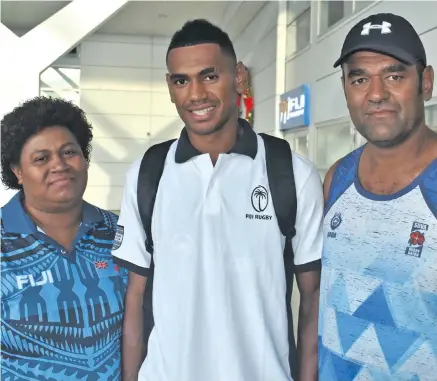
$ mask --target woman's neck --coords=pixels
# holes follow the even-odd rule
[[[82,211],[83,201],[81,200],[73,204],[67,208],[64,208],[57,210],[53,208],[48,209],[34,204],[24,199],[24,207],[36,224],[45,231],[47,229],[64,229],[70,230],[72,229],[76,230],[82,219]]]

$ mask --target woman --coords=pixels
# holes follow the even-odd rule
[[[69,102],[58,99],[39,97],[23,103],[1,120],[1,169],[2,181],[5,186],[19,191],[1,210],[1,287],[2,362],[1,373],[3,380],[85,380],[89,381],[120,380],[120,340],[126,278],[112,262],[111,252],[118,216],[87,203],[82,199],[87,183],[87,171],[91,152],[92,129],[82,110]]]

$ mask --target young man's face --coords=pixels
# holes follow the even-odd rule
[[[169,53],[167,63],[168,70],[167,81],[172,101],[175,105],[181,118],[187,127],[194,133],[201,135],[211,134],[221,129],[230,120],[237,110],[236,102],[238,93],[242,93],[244,89],[246,72],[244,67],[241,63],[237,64],[231,56],[222,52],[218,44],[200,44],[192,46],[172,49]]]

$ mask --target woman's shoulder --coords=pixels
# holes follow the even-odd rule
[[[100,217],[101,222],[103,223],[109,228],[115,231],[117,229],[118,215],[112,211],[104,209],[92,204],[86,203],[86,207],[88,208],[92,208],[94,211],[94,213],[98,214]]]

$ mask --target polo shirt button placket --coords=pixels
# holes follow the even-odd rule
[[[219,180],[217,176],[219,176],[216,171],[213,171],[210,177],[206,192],[205,199],[205,204],[206,210],[208,214],[218,214],[221,208],[220,204],[221,200],[220,195],[220,188],[218,180]]]

